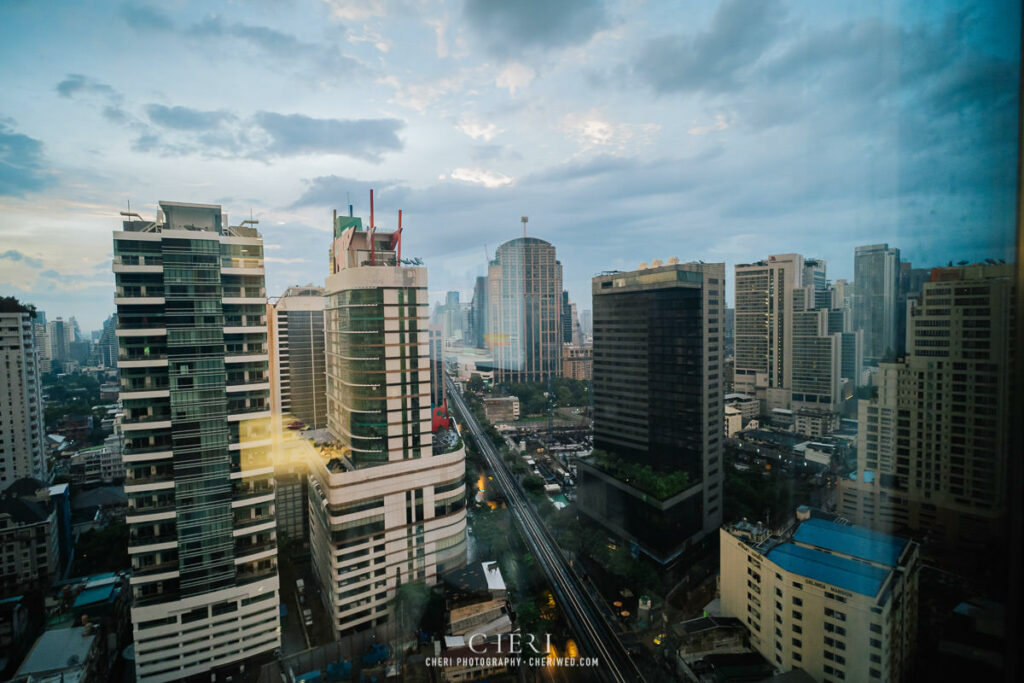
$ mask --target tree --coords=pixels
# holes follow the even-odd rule
[[[541,493],[544,489],[544,481],[541,477],[531,474],[523,479],[522,484],[524,490],[529,493]]]
[[[31,304],[22,304],[16,297],[10,296],[0,297],[0,313],[29,313],[31,319],[35,319],[37,315],[36,307]]]
[[[471,391],[478,392],[483,392],[486,387],[481,375],[477,373],[473,373],[467,383],[466,388]]]

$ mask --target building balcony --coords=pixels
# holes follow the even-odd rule
[[[268,514],[252,518],[247,517],[239,518],[235,518],[233,522],[234,536],[238,537],[246,534],[246,529],[252,529],[247,533],[258,533],[256,527],[269,524],[272,525],[266,530],[272,530],[275,523],[275,515]]]
[[[137,568],[133,566],[132,571],[132,578],[145,578],[170,572],[177,572],[179,569],[179,564],[177,558],[159,563]]]

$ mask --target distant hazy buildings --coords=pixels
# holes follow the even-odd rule
[[[894,359],[898,351],[898,334],[897,329],[900,318],[898,311],[898,294],[900,270],[900,249],[889,247],[887,243],[856,247],[854,262],[854,329],[863,330],[863,338],[865,364],[875,366],[884,358]]]
[[[1005,482],[1010,451],[1010,401],[1012,265],[977,265],[933,269],[919,301],[910,308],[908,356],[901,362],[880,364],[876,381],[878,398],[860,402],[856,481],[843,481],[840,491],[840,511],[851,520],[880,529],[926,530],[958,545],[981,544],[998,538],[1006,507]]]
[[[744,621],[750,633],[750,644],[782,671],[800,669],[817,681],[901,681],[906,677],[916,643],[919,554],[917,544],[904,539],[811,516],[805,508],[797,515],[801,520],[792,532],[776,537],[763,528],[745,522],[721,528],[720,535],[720,584],[722,613]]]
[[[132,591],[136,673],[140,681],[172,681],[242,665],[242,660],[280,647],[279,603],[269,400],[267,332],[262,239],[254,227],[229,226],[220,206],[162,202],[153,222],[131,213],[113,236],[123,425]]]
[[[652,267],[595,277],[592,284],[594,319],[593,371],[594,421],[594,448],[609,454],[604,462],[580,463],[579,510],[661,563],[671,563],[687,548],[703,540],[721,524],[722,506],[723,380],[722,376],[725,281],[724,264],[672,263],[663,267],[657,260]]]
[[[488,293],[489,321],[486,341],[495,360],[495,381],[502,383],[540,381],[550,376],[557,376],[561,369],[562,327],[562,267],[551,244],[540,239],[523,236],[500,245],[488,268]]]
[[[105,320],[99,339],[96,345],[97,349],[97,359],[100,365],[107,368],[116,368],[117,364],[117,338],[116,334],[117,324],[117,315],[115,312]]]
[[[327,414],[324,321],[325,289],[311,285],[290,287],[276,302],[267,306],[267,316],[270,346],[271,403],[274,414],[298,420],[311,429],[326,428]]]
[[[471,306],[470,319],[471,340],[473,345],[479,348],[485,348],[489,313],[487,296],[488,292],[488,280],[486,276],[481,276],[476,278]]]
[[[433,585],[442,571],[466,564],[465,449],[455,428],[432,433],[427,273],[424,267],[408,267],[397,263],[398,233],[365,230],[359,217],[338,217],[334,222],[331,272],[326,281],[327,296],[326,313],[329,429],[336,441],[312,467],[310,481],[310,539],[314,572],[335,629],[341,632],[369,629],[386,621],[398,586],[420,579]]]
[[[44,406],[41,393],[41,372],[39,368],[39,358],[32,312],[26,307],[12,304],[0,312],[0,488],[5,488],[15,481],[24,477],[46,479]]]

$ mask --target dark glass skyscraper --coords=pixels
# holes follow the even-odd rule
[[[580,467],[580,510],[664,564],[672,561],[688,546],[701,540],[721,524],[721,463],[724,379],[722,371],[725,279],[724,264],[673,264],[596,277],[593,281],[594,322],[593,371],[595,449],[608,454]]]

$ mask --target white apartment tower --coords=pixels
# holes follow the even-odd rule
[[[805,434],[818,435],[830,432],[841,403],[842,336],[830,331],[829,316],[833,296],[828,292],[825,276],[825,262],[818,259],[806,259],[798,254],[781,254],[750,264],[735,265],[735,354],[734,387],[736,392],[756,396],[765,415],[776,409],[794,410]]]
[[[0,315],[0,490],[4,490],[15,481],[25,477],[46,480],[44,408],[41,395],[41,382],[38,353],[34,332],[33,314],[29,308],[14,304],[4,308]]]
[[[280,647],[279,604],[273,470],[269,424],[269,384],[262,238],[254,227],[228,225],[220,206],[160,202],[155,221],[127,214],[121,231],[114,232],[118,356],[123,406],[123,438],[133,596],[132,617],[138,680],[161,683],[212,672],[224,675],[238,672],[248,658]]]
[[[405,267],[400,260],[400,234],[364,229],[360,218],[336,217],[326,304],[328,427],[336,441],[325,457],[310,465],[310,539],[314,569],[327,607],[339,632],[351,632],[387,622],[390,604],[400,584],[421,580],[433,585],[442,571],[463,566],[466,560],[465,449],[455,427],[432,433],[427,273],[424,267]]]

